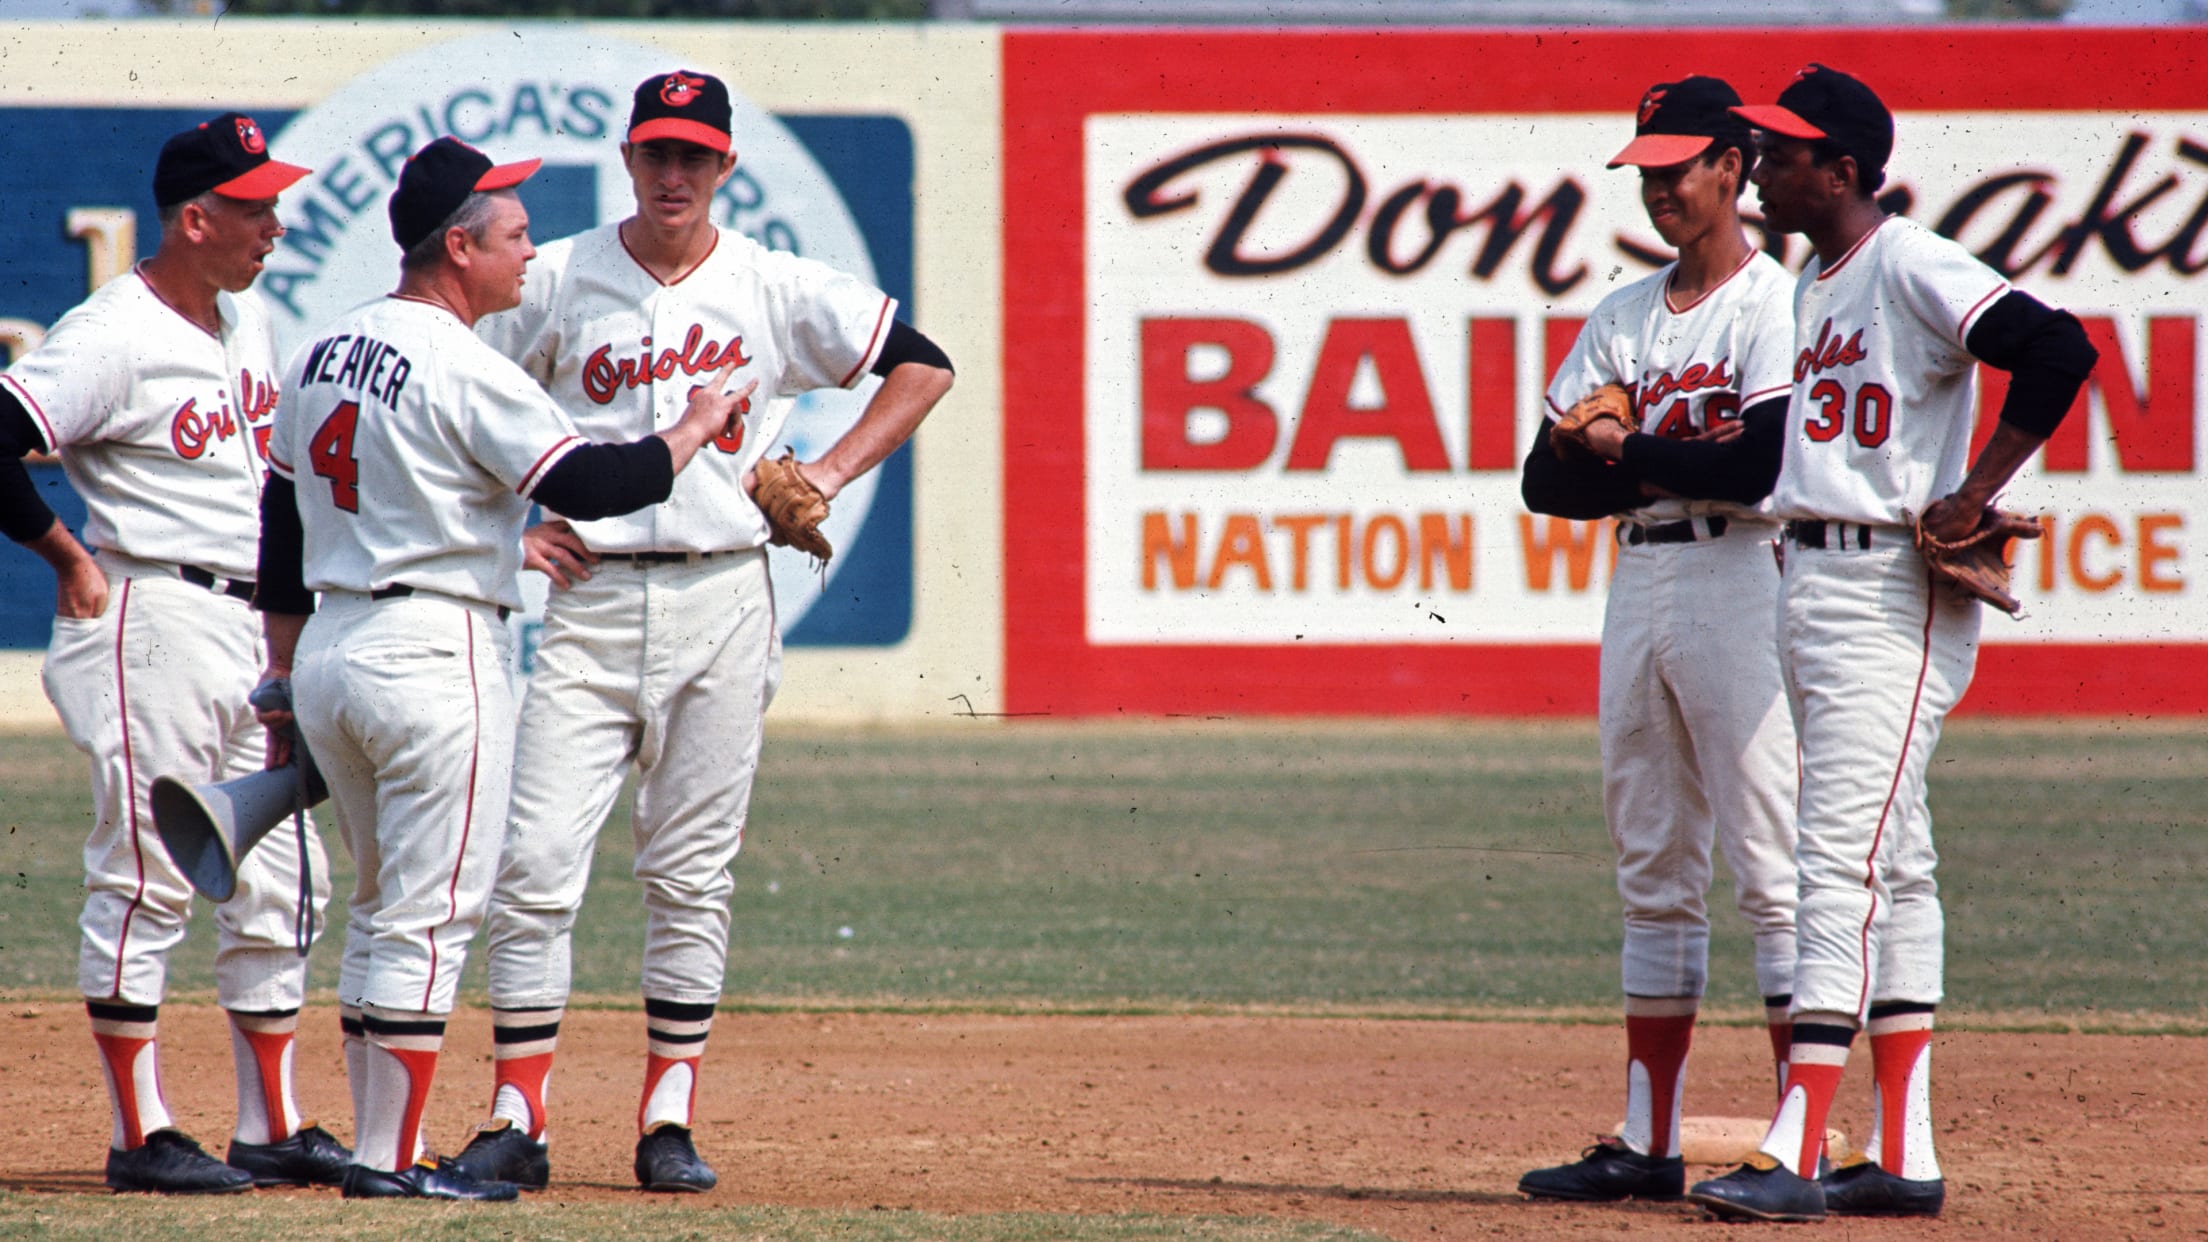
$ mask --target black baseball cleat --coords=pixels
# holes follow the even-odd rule
[[[1596,1202],[1632,1199],[1678,1200],[1684,1191],[1684,1161],[1679,1157],[1652,1157],[1634,1151],[1617,1138],[1606,1138],[1585,1149],[1578,1162],[1527,1172],[1518,1183],[1519,1192],[1538,1198]]]
[[[128,1151],[109,1150],[105,1168],[105,1184],[119,1192],[145,1192],[165,1194],[223,1194],[241,1192],[254,1186],[253,1174],[213,1159],[196,1141],[173,1129],[159,1129],[146,1136],[146,1142]]]
[[[549,1182],[549,1158],[545,1144],[529,1138],[525,1131],[508,1120],[500,1119],[479,1130],[451,1163],[474,1180],[511,1182],[526,1192],[544,1189]]]
[[[261,1187],[322,1185],[339,1186],[352,1159],[352,1151],[311,1121],[290,1137],[270,1144],[251,1144],[233,1140],[226,1154],[226,1163],[250,1174],[254,1185]]]
[[[342,1196],[348,1199],[388,1198],[415,1198],[460,1201],[509,1201],[517,1199],[520,1191],[513,1183],[501,1181],[479,1181],[457,1168],[451,1159],[423,1160],[397,1172],[382,1171],[358,1164],[348,1165],[342,1185]]]
[[[695,1150],[690,1130],[679,1126],[663,1125],[645,1133],[638,1140],[634,1168],[637,1179],[644,1189],[658,1192],[699,1193],[711,1190],[717,1183],[717,1175]]]
[[[1817,1180],[1799,1177],[1767,1154],[1758,1152],[1732,1173],[1717,1179],[1699,1182],[1685,1196],[1718,1218],[1782,1222],[1810,1222],[1824,1219],[1828,1212],[1822,1187]]]
[[[1827,1211],[1836,1216],[1938,1216],[1944,1205],[1944,1179],[1914,1180],[1899,1177],[1867,1159],[1841,1166],[1822,1179]]]

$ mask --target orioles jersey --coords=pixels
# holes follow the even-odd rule
[[[669,428],[682,418],[691,391],[734,360],[731,393],[756,378],[759,387],[739,408],[738,427],[709,443],[677,480],[667,502],[632,514],[572,524],[587,544],[597,552],[677,551],[712,552],[763,546],[770,531],[742,484],[743,475],[780,437],[797,395],[814,388],[851,388],[867,375],[889,333],[897,303],[880,290],[816,261],[771,250],[732,230],[717,229],[714,247],[695,267],[663,283],[629,253],[616,223],[547,244],[530,265],[520,307],[484,318],[477,330],[495,349],[518,362],[568,414],[582,435],[601,441],[630,441]]]
[[[521,536],[533,489],[560,460],[584,443],[562,411],[512,362],[484,345],[452,312],[430,303],[393,295],[365,304],[328,326],[293,356],[268,455],[272,470],[294,481],[304,538],[303,577],[308,588],[365,593],[396,585],[514,608],[520,607]]]
[[[1958,244],[1909,219],[1889,216],[1829,268],[1814,259],[1797,282],[1795,297],[1796,348],[1784,464],[1771,501],[1779,516],[1898,526],[1959,486],[1967,470],[1975,404],[1975,362],[1963,342],[1979,317],[2011,288],[2007,281]]]
[[[259,493],[278,390],[273,335],[258,300],[217,294],[221,331],[212,335],[164,302],[137,270],[109,282],[55,324],[39,347],[18,360],[0,379],[23,404],[86,506],[85,544],[146,560],[201,567],[221,577],[249,580],[255,577],[259,539]]]
[[[1589,317],[1549,386],[1547,400],[1552,422],[1582,398],[1607,383],[1620,383],[1630,391],[1645,433],[1688,439],[1723,421],[1737,420],[1745,408],[1788,393],[1794,338],[1789,276],[1777,262],[1761,251],[1755,251],[1719,285],[1691,303],[1676,304],[1668,291],[1676,263],[1606,296]],[[1664,522],[1702,515],[1760,516],[1764,506],[1746,507],[1732,502],[1661,498],[1620,516],[1637,523]]]

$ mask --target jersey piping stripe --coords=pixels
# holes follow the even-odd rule
[[[656,283],[663,287],[669,287],[680,283],[703,266],[717,249],[720,232],[717,226],[711,230],[711,241],[704,255],[670,279],[663,280],[630,248],[625,235],[625,228],[616,227],[616,237],[623,250],[639,268]]]
[[[515,489],[517,495],[528,496],[551,465],[581,444],[581,437],[572,435],[563,438],[543,454],[524,476]]]
[[[57,437],[49,420],[37,401],[20,383],[10,376],[0,375],[0,383],[5,383],[17,396],[38,422],[46,441],[46,448],[48,452],[58,451]]]
[[[472,716],[471,749],[462,832],[448,885],[448,911],[445,922],[427,932],[431,961],[420,1008],[429,1011],[437,976],[439,957],[437,932],[451,923],[457,914],[457,887],[471,835],[482,743],[480,692],[477,675],[476,638],[473,613],[462,610],[462,618],[466,629]]]
[[[1821,282],[1840,271],[1893,217],[1887,216],[1854,243],[1833,265],[1819,272],[1814,280]]]
[[[1937,602],[1937,587],[1928,569],[1924,624],[1922,633],[1920,667],[1913,694],[1909,718],[1894,766],[1894,775],[1865,862],[1864,886],[1873,890],[1871,903],[1860,932],[1860,957],[1863,979],[1856,1010],[1861,1013],[1868,998],[1873,966],[1869,951],[1870,927],[1877,917],[1878,903],[1875,886],[1878,853],[1901,779],[1908,766],[1908,755],[1921,708],[1922,694],[1930,662],[1932,630]]]
[[[1959,342],[1965,340],[1974,322],[1988,306],[2008,291],[2011,286],[2003,280],[1984,296],[1967,311],[1958,323],[1956,331],[1956,338]]]
[[[196,330],[219,341],[221,337],[219,331],[211,332],[163,297],[143,272],[144,261],[133,265],[132,272],[141,282],[150,296]],[[218,324],[221,319],[219,303],[217,309]]]
[[[123,916],[117,942],[112,994],[121,997],[128,936],[136,913],[143,904],[146,888],[144,854],[135,777],[135,765],[130,724],[130,699],[125,669],[124,638],[128,621],[131,578],[122,579],[121,594],[117,603],[115,661],[125,785],[123,795],[126,800],[137,886]]]
[[[1752,263],[1760,252],[1752,246],[1748,253],[1738,265],[1722,279],[1684,306],[1675,308],[1671,302],[1670,277],[1666,278],[1661,298],[1662,305],[1667,312],[1675,316],[1686,314],[1715,294]],[[1672,275],[1677,275],[1678,266],[1675,262]]]
[[[1756,392],[1742,395],[1741,404],[1744,410],[1760,401],[1784,394],[1790,394],[1792,389],[1792,383],[1786,383]]]
[[[874,360],[884,341],[885,327],[889,321],[893,300],[886,296],[878,313],[876,324],[868,345],[860,360],[840,382],[838,388],[848,388]]]

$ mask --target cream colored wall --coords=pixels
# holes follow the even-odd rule
[[[671,62],[745,67],[730,85],[769,112],[888,114],[905,120],[915,144],[915,288],[927,331],[955,360],[958,384],[920,432],[915,455],[914,614],[907,640],[890,648],[808,648],[789,651],[775,718],[906,719],[1001,711],[1002,657],[1000,433],[1001,254],[999,37],[993,28],[977,26],[601,23],[608,37],[667,48]],[[308,107],[370,65],[428,44],[508,28],[495,22],[225,20],[213,21],[0,23],[7,72],[0,76],[0,106]],[[0,653],[0,725],[51,723],[52,714],[37,683],[38,653]]]

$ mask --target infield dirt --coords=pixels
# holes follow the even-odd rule
[[[860,1209],[878,1206],[954,1214],[1024,1211],[1272,1216],[1335,1221],[1395,1238],[1691,1236],[1723,1228],[1683,1204],[1565,1205],[1526,1203],[1513,1189],[1525,1169],[1566,1160],[1618,1119],[1621,1035],[1609,1025],[1292,1017],[726,1012],[717,1019],[698,1100],[698,1145],[720,1171],[721,1187],[699,1202]],[[1789,1236],[1851,1238],[2164,1238],[2208,1234],[2208,1128],[2201,1125],[2199,1084],[2208,1078],[2208,1040],[2178,1036],[1964,1033],[1939,1034],[1933,1064],[1949,1207],[1938,1222],[1830,1221]],[[100,1194],[109,1113],[82,1011],[69,1002],[12,1002],[0,1009],[0,1187],[36,1193]],[[634,1011],[569,1012],[551,1089],[554,1185],[541,1200],[638,1201],[631,1170],[643,1019]],[[229,1042],[219,1009],[174,1003],[162,1011],[164,1079],[178,1122],[219,1154],[234,1112]],[[1704,1025],[1689,1068],[1688,1112],[1745,1116],[1766,1112],[1771,1087],[1767,1043],[1760,1028]],[[487,1014],[456,1013],[430,1112],[431,1140],[448,1153],[463,1144],[489,1096]],[[301,1102],[349,1135],[349,1105],[333,1009],[311,1008],[296,1067]],[[1868,1122],[1868,1056],[1858,1051],[1835,1122],[1858,1142]]]

